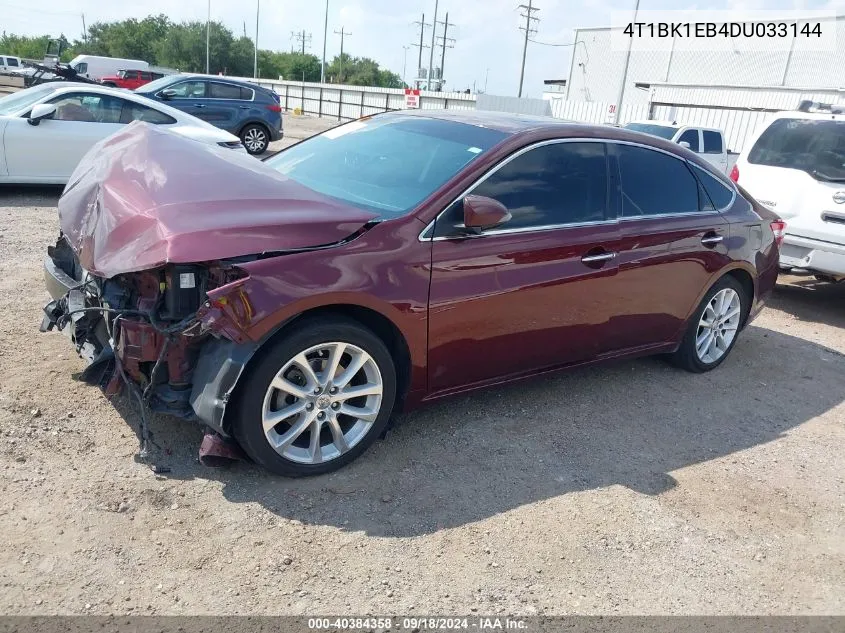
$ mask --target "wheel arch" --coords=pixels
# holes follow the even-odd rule
[[[393,358],[397,381],[395,412],[401,412],[404,399],[410,388],[412,376],[412,358],[407,339],[401,330],[389,317],[371,307],[348,303],[334,303],[306,309],[286,319],[265,335],[246,361],[231,391],[223,418],[223,426],[226,432],[230,433],[231,425],[228,412],[238,407],[237,401],[254,366],[279,338],[284,336],[291,329],[311,319],[334,316],[354,321],[371,331],[385,343]]]
[[[687,317],[684,322],[684,328],[681,332],[685,331],[690,318],[694,316],[697,309],[704,297],[711,289],[716,284],[722,279],[727,276],[734,278],[742,287],[746,291],[748,300],[743,317],[742,327],[744,327],[751,309],[754,303],[756,295],[756,275],[753,269],[749,264],[742,262],[735,262],[734,264],[720,270],[712,276],[709,282],[702,290],[696,298],[688,312]]]
[[[270,130],[270,126],[264,121],[260,119],[254,118],[250,118],[240,124],[235,133],[238,137],[249,125],[256,125],[260,126],[264,128],[268,135],[268,142],[272,135]]]

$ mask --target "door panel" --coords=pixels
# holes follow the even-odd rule
[[[545,368],[584,361],[595,357],[614,306],[616,264],[613,260],[592,264],[582,263],[582,257],[603,248],[611,253],[616,246],[616,224],[610,223],[595,226],[434,241],[429,316],[429,382],[431,390],[438,391]]]
[[[95,143],[121,129],[121,124],[55,120],[42,120],[38,126],[30,125],[25,118],[9,119],[4,139],[7,168],[10,177],[54,179],[67,179],[85,154]]]

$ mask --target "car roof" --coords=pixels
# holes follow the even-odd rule
[[[167,76],[181,80],[190,79],[196,79],[211,80],[241,86],[248,87],[252,89],[258,89],[269,90],[257,84],[252,82],[240,79],[236,79],[226,76],[195,73],[180,73]]]

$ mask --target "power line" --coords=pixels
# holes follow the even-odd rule
[[[448,31],[450,24],[448,18],[448,11],[443,22],[436,22],[443,25],[443,35],[436,38],[440,41],[441,47],[441,63],[438,87],[442,89],[444,75],[445,55],[446,48],[454,48],[455,38],[451,38],[447,37]],[[453,22],[451,26],[455,26]]]
[[[533,16],[533,12],[539,11],[539,8],[533,6],[533,0],[529,0],[527,5],[523,4],[518,6],[519,9],[524,9],[525,12],[520,14],[525,20],[525,26],[518,28],[525,31],[525,35],[519,84],[518,97],[522,97],[524,74],[527,51],[527,46],[530,35],[536,33],[537,29],[532,25],[539,22],[539,18]]]
[[[309,47],[312,39],[312,35],[304,30],[296,32],[291,32],[291,39],[299,42],[301,49],[301,54],[305,55],[306,43]]]
[[[528,41],[535,44],[547,46],[558,47],[565,47],[574,46],[579,42],[567,43],[551,43],[536,41],[538,40],[529,39]]]

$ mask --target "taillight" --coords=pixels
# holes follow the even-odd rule
[[[786,223],[781,220],[775,220],[770,223],[770,226],[774,235],[775,241],[779,247],[782,243],[784,238]]]
[[[730,179],[734,182],[738,182],[739,178],[739,172],[738,168],[736,164],[734,164],[729,175]]]
[[[270,104],[265,106],[266,109],[272,112],[278,113],[281,112],[281,106],[278,104]]]

